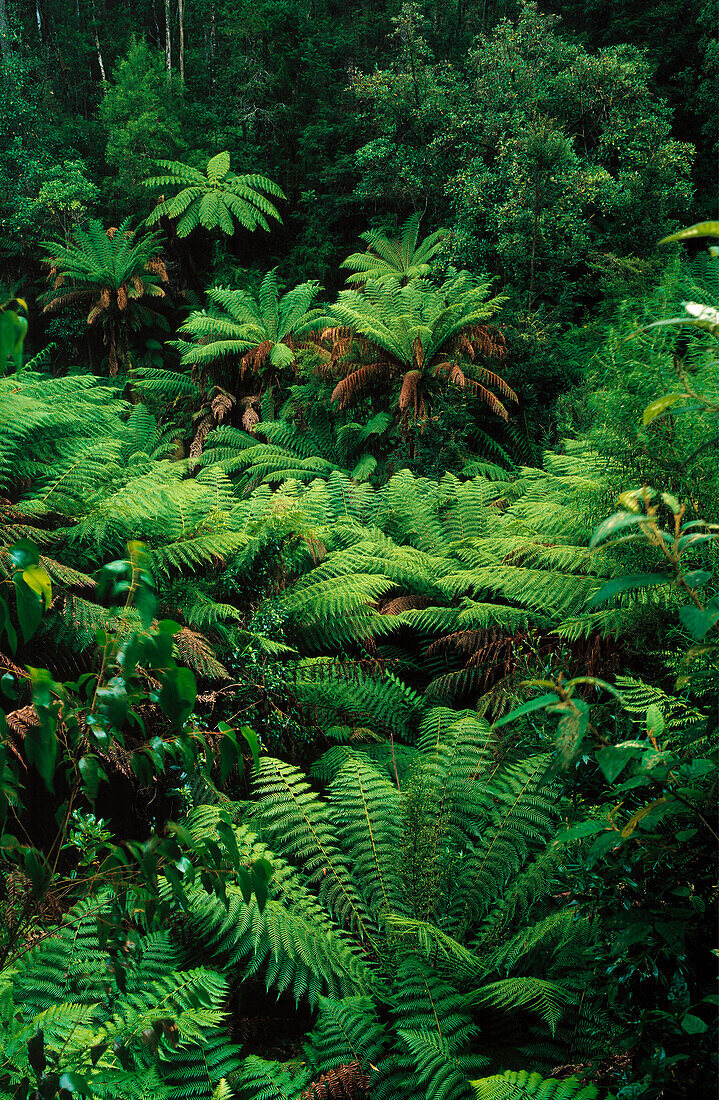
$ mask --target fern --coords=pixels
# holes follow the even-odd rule
[[[561,1080],[543,1078],[539,1073],[523,1071],[508,1071],[503,1074],[483,1078],[472,1082],[475,1093],[476,1100],[614,1100],[612,1094],[606,1093],[602,1094],[593,1084],[582,1085],[575,1076]]]
[[[147,220],[148,224],[154,224],[164,216],[178,219],[176,231],[179,237],[185,237],[200,225],[209,230],[218,229],[227,236],[234,233],[234,218],[246,229],[253,230],[258,227],[269,230],[268,218],[280,220],[278,211],[267,195],[279,198],[284,197],[280,188],[270,180],[259,174],[235,175],[230,169],[230,158],[228,152],[222,152],[209,159],[204,172],[181,163],[162,160],[155,162],[165,173],[142,181],[145,186],[152,189],[172,187],[179,188],[177,194],[157,204]]]
[[[165,932],[137,938],[133,953],[123,960],[124,980],[121,987],[117,977],[118,959],[112,959],[99,941],[98,918],[110,900],[93,898],[66,914],[64,924],[21,957],[0,990],[0,1031],[2,1043],[0,1087],[16,1086],[31,1073],[27,1043],[42,1030],[46,1060],[59,1073],[70,1071],[84,1078],[95,1095],[122,1098],[159,1096],[166,1100],[190,1100],[190,1096],[210,1099],[219,1081],[239,1065],[237,1053],[219,1028],[223,1020],[228,980],[205,968],[182,970],[180,951]],[[174,1046],[164,1038],[169,1020],[178,1040]]]

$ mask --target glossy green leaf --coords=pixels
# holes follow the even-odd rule
[[[259,758],[260,748],[258,736],[252,728],[248,726],[243,726],[239,729],[241,734],[249,746],[252,754],[254,767],[257,768],[259,764]]]
[[[618,745],[620,746],[611,746],[597,750],[596,759],[603,774],[608,783],[613,783],[632,758],[637,755],[637,748]]]
[[[23,538],[15,542],[7,552],[13,566],[17,570],[23,570],[29,566],[39,564],[39,552],[35,543],[28,539]]]
[[[683,575],[683,579],[690,587],[695,588],[704,584],[705,584],[712,579],[712,574],[709,570],[698,569],[697,570],[693,570]]]
[[[715,237],[719,237],[719,221],[710,220],[698,223],[677,232],[662,239],[659,243],[662,244],[683,240],[693,239],[710,236]]]
[[[643,415],[643,424],[646,426],[662,414],[665,410],[678,402],[687,398],[687,395],[683,393],[670,393],[656,399],[649,404],[645,409]]]
[[[631,512],[618,512],[601,522],[594,531],[589,544],[590,550],[612,535],[631,526],[647,522],[647,515]]]
[[[689,1035],[696,1035],[705,1033],[708,1029],[706,1022],[699,1017],[690,1013],[686,1013],[682,1018],[681,1023],[682,1030]]]
[[[44,599],[45,608],[49,609],[52,598],[52,588],[50,578],[45,569],[37,565],[32,565],[25,568],[22,573],[22,577],[25,582],[36,594]]]
[[[665,725],[665,720],[661,709],[655,704],[651,704],[647,709],[646,715],[647,731],[648,736],[652,737],[656,740],[660,737],[664,731]]]
[[[24,641],[29,642],[36,632],[42,618],[42,602],[37,593],[30,588],[20,573],[16,573],[13,577],[16,594],[16,606],[19,625]]]
[[[684,605],[679,610],[679,618],[695,641],[702,641],[719,620],[719,610],[701,609],[691,605]]]
[[[194,708],[196,697],[196,683],[194,675],[189,668],[176,668],[167,669],[164,675],[158,701],[162,710],[176,727],[182,727]]]
[[[67,1092],[87,1096],[91,1095],[91,1089],[89,1084],[84,1077],[74,1072],[65,1072],[60,1075],[59,1083],[59,1087]]]
[[[99,784],[102,780],[107,780],[107,776],[96,757],[86,755],[81,758],[78,765],[79,770],[83,783],[85,793],[90,802],[94,802],[97,796]]]
[[[16,311],[9,309],[0,310],[0,376],[14,370],[19,371],[22,366],[22,353],[23,345],[28,329],[28,323],[26,318],[20,316]]]
[[[97,690],[95,697],[95,709],[98,716],[109,726],[117,730],[121,730],[127,718],[130,702],[127,692],[127,686],[123,677],[115,676]]]
[[[516,708],[493,724],[493,729],[497,729],[518,718],[531,713],[544,709],[551,704],[556,704],[559,698],[555,692],[545,694],[527,702]]]
[[[638,574],[615,578],[605,583],[591,598],[588,602],[588,607],[594,607],[621,593],[638,589],[643,589],[670,584],[676,578],[671,574]]]
[[[45,893],[50,882],[52,871],[44,855],[36,849],[28,847],[24,852],[24,869],[31,882],[32,896],[36,899],[41,898]]]
[[[243,866],[237,867],[238,882],[243,899],[246,905],[249,905],[253,892],[253,878],[249,870]]]

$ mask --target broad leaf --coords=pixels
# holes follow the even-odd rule
[[[677,232],[660,240],[660,244],[670,243],[676,241],[699,238],[708,236],[719,237],[719,221],[704,221],[706,222],[697,223],[687,228]]]
[[[646,514],[639,514],[631,512],[618,512],[607,518],[598,525],[593,534],[589,544],[590,550],[610,536],[630,526],[648,522]]]
[[[594,607],[618,594],[628,591],[671,584],[675,578],[670,574],[638,574],[615,578],[604,584],[591,598],[588,602],[588,607]]]
[[[643,423],[645,426],[649,424],[668,408],[677,402],[686,399],[687,395],[683,393],[671,393],[662,396],[651,402],[645,409],[643,415]]]
[[[531,700],[515,709],[493,724],[493,729],[497,729],[521,716],[544,709],[551,704],[556,704],[558,700],[558,694],[554,693],[541,695],[535,699]]]
[[[679,618],[695,641],[701,641],[719,620],[719,610],[701,609],[691,605],[684,605],[679,610]]]

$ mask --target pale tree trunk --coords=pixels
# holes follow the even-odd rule
[[[43,29],[41,9],[39,0],[35,0],[35,10],[36,18],[40,40],[42,43],[43,37]]]
[[[95,43],[99,68],[100,70],[102,82],[106,83],[106,73],[101,50],[97,28],[95,28]]]
[[[164,0],[165,26],[165,67],[169,77],[172,67],[171,40],[171,23],[170,0]]]
[[[3,63],[8,64],[11,54],[9,36],[9,30],[6,7],[6,0],[0,0],[0,47]]]
[[[106,72],[103,60],[100,44],[98,30],[97,10],[96,9],[95,0],[93,0],[92,7],[92,20],[94,35],[94,42],[96,50],[97,59],[102,81],[104,84],[106,81]]]
[[[156,34],[155,40],[158,47],[159,47],[161,40],[159,23],[157,13],[156,3],[155,0],[152,0],[152,11]]]
[[[210,60],[211,88],[215,86],[215,66],[216,44],[216,13],[215,0],[212,0],[211,7],[210,30]]]
[[[184,85],[184,0],[178,0],[179,43],[179,68],[181,81]]]

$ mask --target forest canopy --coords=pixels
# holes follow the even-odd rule
[[[702,0],[663,0],[647,9],[625,0],[414,0],[346,5],[330,0],[0,0],[0,1100],[672,1100],[710,1095],[717,1083],[717,789],[719,578],[719,218],[716,211],[717,59],[713,6]]]

